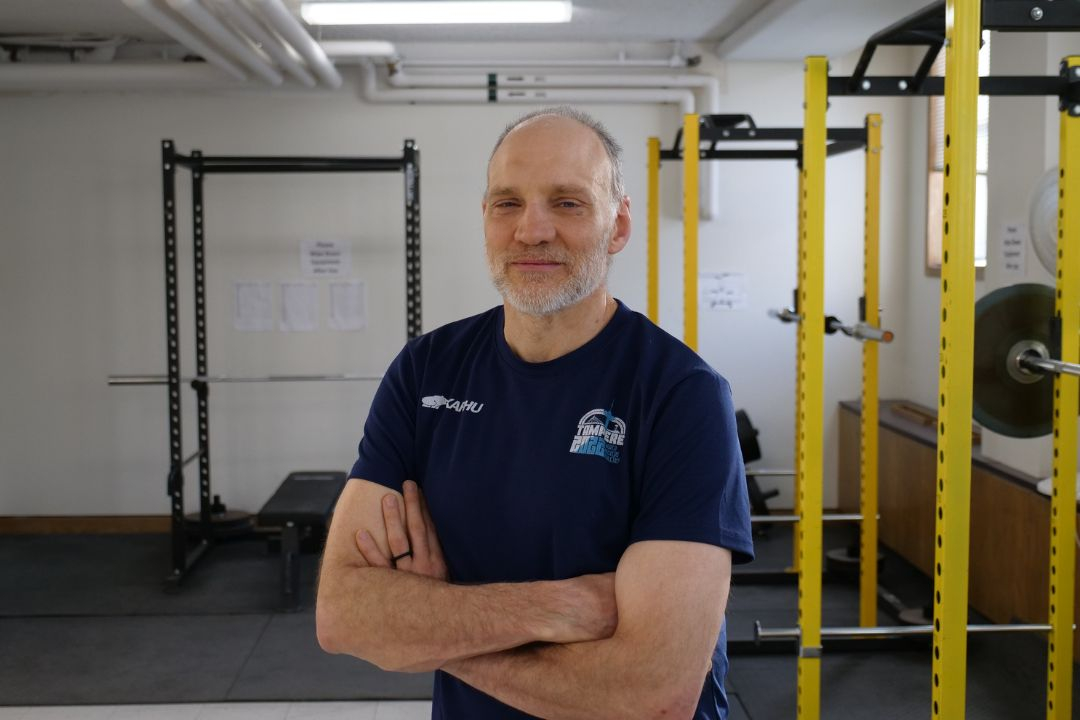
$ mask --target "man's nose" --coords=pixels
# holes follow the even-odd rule
[[[548,209],[542,205],[530,203],[525,206],[515,230],[515,240],[524,244],[533,245],[553,241],[555,237],[555,227]]]

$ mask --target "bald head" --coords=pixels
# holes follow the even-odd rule
[[[625,195],[621,158],[622,149],[620,145],[602,124],[587,114],[569,106],[559,106],[531,112],[510,123],[502,132],[496,142],[489,159],[489,183],[491,163],[509,135],[537,123],[554,120],[570,121],[588,129],[599,143],[610,167],[608,191],[613,204],[617,205]]]

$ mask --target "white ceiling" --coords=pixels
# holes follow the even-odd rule
[[[477,43],[473,54],[483,55],[482,42],[557,42],[628,43],[686,41],[698,43],[701,49],[734,60],[794,60],[813,54],[837,56],[859,48],[871,34],[922,8],[929,0],[667,0],[574,0],[574,20],[567,24],[524,27],[490,26],[350,28],[316,28],[313,33],[324,39],[380,39],[400,43],[449,42]],[[85,33],[159,42],[168,38],[117,0],[0,0],[0,35],[45,34],[73,35]],[[285,0],[290,7],[297,9],[300,0]]]

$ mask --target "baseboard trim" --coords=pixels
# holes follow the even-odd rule
[[[63,534],[120,534],[143,533],[170,533],[171,517],[167,515],[153,516],[48,516],[0,517],[0,535],[28,534],[32,535]]]

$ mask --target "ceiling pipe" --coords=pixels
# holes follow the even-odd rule
[[[90,91],[135,91],[139,90],[158,91],[243,89],[247,86],[221,73],[219,69],[207,63],[121,63],[99,64],[74,63],[58,64],[16,63],[0,64],[0,93]]]
[[[487,88],[381,88],[377,81],[377,73],[373,63],[362,64],[363,80],[362,89],[365,100],[376,103],[426,103],[497,104],[618,103],[655,103],[678,104],[683,112],[693,112],[695,105],[694,94],[688,89],[631,88],[564,89],[560,88],[500,89],[491,97]]]
[[[247,40],[239,37],[219,20],[196,0],[167,0],[169,6],[221,47],[229,52],[240,62],[258,76],[272,85],[277,86],[283,82],[283,77]]]
[[[489,60],[454,60],[440,59],[402,60],[403,65],[417,68],[426,67],[446,68],[461,67],[489,68],[493,66],[506,67],[527,67],[531,68],[548,67],[589,68],[684,68],[698,65],[699,58],[688,58],[682,55],[680,45],[677,44],[671,56],[665,59],[629,59],[623,51],[614,59],[567,59],[511,60],[493,62]]]
[[[149,22],[181,43],[192,52],[202,57],[208,62],[224,71],[236,79],[242,81],[247,81],[247,74],[238,66],[209,45],[175,19],[161,10],[152,0],[123,0],[124,4]]]
[[[295,79],[305,86],[311,88],[317,84],[316,80],[301,63],[299,56],[290,51],[289,47],[282,43],[278,36],[263,26],[240,0],[213,0],[217,8],[227,16],[239,29],[253,40],[284,70]]]
[[[690,88],[700,91],[702,96],[701,109],[702,114],[717,114],[720,110],[720,83],[716,77],[700,74],[670,75],[616,74],[593,75],[585,74],[563,74],[553,75],[504,73],[449,75],[444,74],[410,75],[397,65],[389,73],[388,84],[398,88],[494,88],[499,92],[510,89],[531,88],[543,88],[548,92],[563,92],[559,88]],[[718,191],[720,184],[720,162],[708,162],[701,169],[699,216],[704,220],[714,220],[720,216],[720,201]],[[683,113],[694,112],[694,104],[683,104]],[[580,102],[590,102],[588,96]]]
[[[335,64],[346,63],[362,63],[371,58],[384,59],[388,61],[397,62],[400,58],[394,45],[388,41],[374,40],[324,40],[319,42],[320,46],[332,60]]]
[[[719,82],[715,77],[704,75],[586,74],[558,74],[482,73],[458,75],[440,74],[411,75],[395,66],[388,77],[388,84],[397,87],[487,87],[494,81],[499,87],[535,87],[539,86],[578,87],[615,87],[704,88],[711,85],[716,87],[718,94]]]
[[[342,84],[342,78],[325,52],[311,36],[296,17],[285,7],[281,0],[253,0],[254,8],[262,18],[300,54],[317,77],[325,84],[335,89],[340,88]]]

